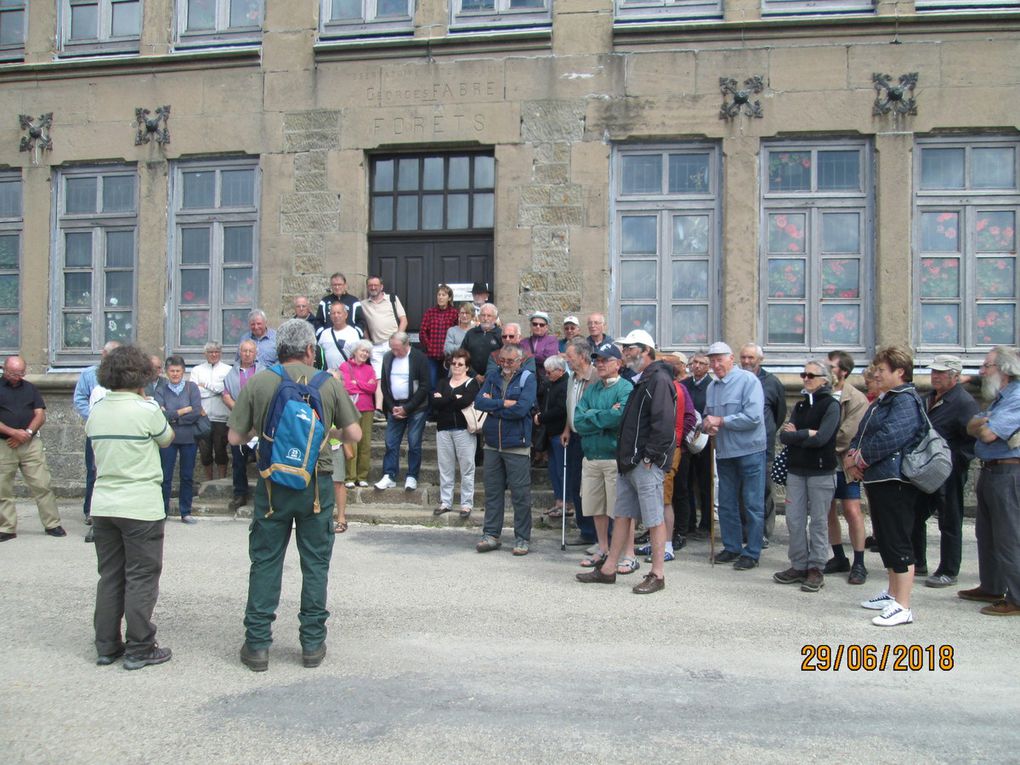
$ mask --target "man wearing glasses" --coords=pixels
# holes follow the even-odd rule
[[[698,538],[698,532],[707,532],[710,528],[710,516],[712,509],[709,500],[709,487],[711,480],[711,453],[707,450],[703,450],[696,454],[689,452],[681,462],[680,470],[684,472],[689,495],[690,517],[690,524],[686,531],[687,537]],[[705,412],[707,388],[711,381],[708,356],[702,351],[693,355],[688,365],[689,375],[682,382],[695,408],[700,416],[704,417]],[[696,505],[700,506],[701,514],[700,526],[697,522]],[[698,490],[695,495],[695,484]]]

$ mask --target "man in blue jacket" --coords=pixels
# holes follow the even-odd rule
[[[475,401],[475,408],[488,414],[484,426],[484,471],[485,509],[482,538],[475,547],[478,552],[487,552],[501,548],[500,538],[504,522],[504,492],[509,488],[514,509],[514,555],[520,556],[528,554],[532,525],[530,459],[532,424],[530,413],[536,402],[537,394],[536,375],[523,367],[524,355],[520,345],[505,345],[498,352],[498,368],[488,373]]]

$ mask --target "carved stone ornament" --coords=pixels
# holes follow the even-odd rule
[[[760,101],[756,99],[752,102],[750,96],[762,93],[764,89],[763,77],[756,75],[745,80],[742,88],[738,88],[737,81],[731,78],[720,78],[719,82],[723,97],[723,101],[719,115],[720,119],[731,120],[743,113],[752,118],[763,118],[763,112]]]
[[[135,140],[135,145],[146,144],[153,140],[160,145],[166,145],[170,143],[170,136],[167,124],[172,108],[167,104],[156,108],[154,116],[148,109],[135,108],[137,128]]]
[[[873,108],[873,116],[887,115],[891,112],[897,115],[917,115],[917,105],[913,95],[918,78],[918,72],[913,72],[898,76],[898,84],[893,85],[891,75],[880,73],[873,73],[872,78],[876,96]]]
[[[21,137],[19,148],[20,152],[25,152],[52,149],[52,141],[50,135],[53,113],[43,113],[37,120],[27,115],[19,115],[20,129],[28,132]]]

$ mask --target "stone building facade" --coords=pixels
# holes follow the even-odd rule
[[[50,454],[80,452],[80,429],[65,404],[77,375],[108,338],[131,339],[155,353],[181,352],[196,361],[207,337],[235,344],[252,306],[284,318],[295,295],[321,296],[333,271],[344,271],[355,294],[374,270],[410,304],[412,329],[439,281],[491,280],[504,318],[547,309],[556,323],[566,314],[605,310],[612,335],[646,327],[666,347],[690,350],[720,337],[735,345],[754,338],[774,364],[795,363],[838,346],[864,357],[879,343],[907,342],[921,362],[939,352],[957,352],[975,363],[991,345],[1018,343],[1016,219],[1020,212],[1020,139],[1017,104],[1020,62],[1020,3],[936,0],[450,0],[101,0],[88,4],[44,0],[0,4],[0,104],[8,126],[0,132],[0,352],[20,350],[51,400]]]

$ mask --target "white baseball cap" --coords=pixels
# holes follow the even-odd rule
[[[655,350],[655,342],[649,333],[640,329],[635,329],[623,338],[617,339],[616,343],[624,347],[631,345],[642,345]]]

